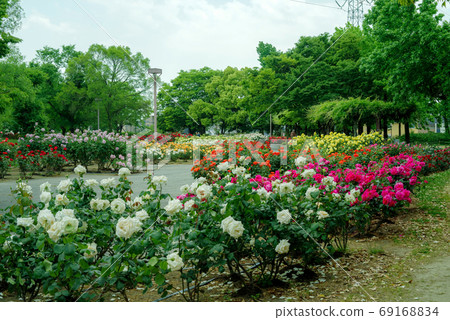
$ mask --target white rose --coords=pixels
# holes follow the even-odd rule
[[[57,194],[55,197],[55,205],[60,206],[58,205],[62,205],[64,206],[69,204],[69,200],[65,194]]]
[[[282,224],[288,224],[291,222],[292,218],[291,214],[290,214],[289,210],[285,209],[286,210],[279,211],[277,214],[277,220]]]
[[[142,223],[139,219],[135,218],[128,217],[126,218],[121,217],[118,221],[116,227],[116,235],[121,238],[128,239],[136,232],[141,230]]]
[[[193,200],[189,200],[184,203],[184,208],[186,211],[190,211],[193,210],[193,206],[195,205],[195,201]]]
[[[313,199],[311,195],[311,193],[313,193],[319,191],[319,189],[315,187],[312,187],[308,188],[305,195],[306,199],[311,200]]]
[[[87,249],[85,250],[87,250],[84,254],[85,257],[88,258],[94,258],[97,254],[97,244],[95,243],[89,243]]]
[[[51,184],[48,182],[46,182],[40,185],[40,191],[42,192],[47,191],[45,192],[50,192],[51,188]]]
[[[328,186],[335,186],[336,184],[336,182],[335,182],[333,177],[329,176],[327,176],[322,179],[321,183]]]
[[[356,199],[354,195],[350,193],[347,193],[345,196],[345,200],[349,202],[350,203],[352,203],[356,201]]]
[[[41,193],[40,198],[41,202],[42,202],[46,204],[48,204],[50,201],[52,197],[50,192],[45,191]]]
[[[133,209],[138,210],[142,208],[143,204],[143,199],[140,197],[135,197],[135,198],[131,203],[132,210]]]
[[[249,243],[252,248],[255,244],[255,238],[251,238],[251,239]]]
[[[17,225],[20,226],[26,227],[30,227],[34,226],[34,223],[33,218],[29,217],[27,218],[17,218]]]
[[[124,167],[120,169],[119,170],[118,175],[121,177],[125,177],[131,174],[131,172],[128,168]]]
[[[318,211],[317,213],[318,219],[323,219],[329,217],[329,214],[325,211]]]
[[[61,192],[65,193],[69,191],[72,184],[72,181],[69,179],[64,180],[60,181],[59,186],[58,184],[57,189],[60,193]]]
[[[181,270],[181,269],[184,265],[182,258],[178,255],[179,254],[175,252],[170,254],[167,257],[167,263],[171,271],[176,271]]]
[[[222,227],[223,232],[228,233],[230,229],[229,228],[230,224],[235,221],[233,217],[229,216],[228,217],[223,220],[222,219],[221,225],[221,229]]]
[[[180,187],[180,191],[184,194],[187,194],[189,191],[189,185],[186,184]]]
[[[338,201],[340,200],[341,196],[339,193],[332,193],[332,196],[333,200]]]
[[[234,169],[233,168],[232,173],[238,176],[243,176],[246,172],[246,168],[242,167],[238,167]]]
[[[168,180],[166,176],[153,176],[152,181],[152,183],[159,185],[166,184]]]
[[[85,167],[81,165],[77,165],[79,166],[75,167],[74,172],[75,173],[79,176],[80,176],[80,177],[84,175],[87,171]]]
[[[242,236],[242,235],[244,231],[245,230],[241,221],[232,221],[228,226],[228,232],[230,236],[236,239]]]
[[[360,190],[355,188],[356,189],[352,189],[350,192],[350,194],[354,196],[355,198],[359,196],[360,194]]]
[[[260,189],[256,189],[258,190],[256,191],[259,196],[263,199],[267,199],[269,198],[269,194],[271,194],[264,188],[258,188]]]
[[[55,242],[59,242],[58,241],[63,233],[63,229],[62,222],[56,222],[51,225],[51,226],[47,231],[48,234],[50,238],[51,239]]]
[[[289,251],[290,243],[288,242],[289,241],[284,239],[279,242],[280,243],[276,246],[275,251],[279,254],[287,254]]]
[[[291,182],[284,182],[280,184],[277,189],[278,189],[280,194],[288,194],[292,192],[293,192],[295,185]]]
[[[62,210],[57,212],[55,216],[56,220],[57,221],[61,221],[65,217],[75,218],[74,211],[75,210],[69,209],[64,209]]]
[[[181,201],[178,199],[172,199],[174,200],[170,200],[166,206],[164,208],[169,215],[172,215],[178,213],[183,207]]]
[[[69,234],[76,233],[78,229],[79,221],[78,219],[68,216],[63,216],[61,221],[58,222],[61,223],[61,227],[63,231],[64,234]]]
[[[298,167],[302,167],[307,163],[307,159],[304,157],[302,156],[300,156],[295,159],[295,165]]]
[[[55,218],[51,211],[47,209],[44,209],[39,212],[37,219],[38,223],[46,230],[48,230],[55,221]]]
[[[303,178],[307,179],[313,177],[316,173],[317,172],[313,169],[308,169],[304,171],[303,171],[301,175]]]
[[[190,185],[189,189],[189,193],[195,193],[199,185],[200,184],[196,181],[195,181]]]
[[[94,179],[89,179],[85,181],[86,186],[93,188],[94,187],[98,185],[99,185],[98,181]]]
[[[141,221],[143,221],[150,217],[149,216],[147,212],[148,211],[143,210],[139,210],[141,211],[136,212],[135,216],[137,216],[135,217]]]
[[[111,210],[115,213],[120,214],[124,212],[126,208],[126,204],[125,201],[119,198],[117,198],[111,202]]]
[[[227,171],[229,167],[229,163],[226,161],[224,162],[223,162],[217,165],[217,170],[221,172],[223,171]]]
[[[209,198],[212,194],[212,187],[208,185],[202,185],[196,189],[196,194],[199,199],[205,199]]]
[[[113,178],[109,178],[105,179],[102,179],[100,182],[100,186],[101,186],[105,189],[109,189],[115,187],[115,179]]]
[[[197,180],[199,184],[205,183],[207,180],[205,177],[201,177],[196,179]]]
[[[99,200],[99,208],[101,205],[101,209],[99,210],[105,210],[110,206],[110,202],[107,200]]]
[[[32,187],[27,184],[24,182],[20,182],[18,183],[17,184],[17,190],[18,190],[29,195],[32,195]]]
[[[245,156],[240,156],[239,159],[240,162],[243,162],[245,160]]]

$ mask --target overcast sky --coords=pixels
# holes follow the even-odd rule
[[[20,0],[26,16],[21,29],[16,35],[23,40],[19,47],[28,60],[34,59],[35,51],[47,45],[55,48],[74,43],[78,50],[86,51],[91,44],[97,43],[105,45],[122,45],[130,47],[133,53],[140,52],[150,59],[151,66],[163,69],[163,81],[170,81],[182,70],[196,69],[206,66],[216,69],[223,69],[228,66],[239,67],[251,67],[258,66],[256,50],[259,41],[271,43],[279,49],[284,50],[293,47],[300,36],[316,35],[326,32],[333,33],[335,28],[344,26],[347,18],[346,8],[340,11],[333,0],[255,0]],[[440,8],[448,20],[450,10]],[[301,3],[308,2],[316,5]]]

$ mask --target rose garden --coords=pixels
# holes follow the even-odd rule
[[[257,135],[243,135],[224,137],[169,136],[168,141],[156,142],[151,137],[132,137],[98,131],[79,131],[66,135],[42,132],[19,138],[17,143],[2,141],[2,166],[4,176],[10,170],[18,170],[22,178],[12,191],[15,201],[1,216],[0,243],[0,286],[9,296],[26,301],[32,301],[38,298],[53,301],[101,301],[112,293],[118,293],[127,300],[127,293],[139,287],[142,292],[153,290],[163,298],[178,291],[186,301],[204,300],[205,280],[233,282],[237,296],[254,296],[281,284],[288,286],[296,278],[307,278],[317,272],[318,267],[350,253],[348,247],[349,239],[371,237],[384,224],[388,223],[410,204],[415,193],[425,184],[428,175],[448,170],[450,165],[450,148],[384,142],[378,132],[353,137],[335,133],[324,135],[264,138]],[[172,196],[163,192],[168,180],[152,167],[166,160],[174,163],[180,159],[193,161],[192,174],[195,179],[192,184],[180,186],[179,196]],[[78,177],[71,179],[62,179],[56,186],[43,182],[38,190],[32,190],[25,180],[37,172],[54,173],[72,169]],[[135,191],[129,177],[133,171],[146,169],[147,188]],[[116,177],[97,180],[84,178],[88,168],[117,171]],[[32,201],[32,193],[39,193],[39,201]]]

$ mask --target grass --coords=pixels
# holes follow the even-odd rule
[[[419,201],[419,205],[421,209],[427,212],[433,216],[447,217],[446,209],[449,207],[450,201],[450,182],[450,170],[449,170],[426,177],[428,184],[425,184],[415,191],[415,194]]]

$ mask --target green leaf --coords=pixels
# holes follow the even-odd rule
[[[148,265],[153,266],[154,266],[158,263],[158,259],[157,257],[153,257],[149,260]]]
[[[160,274],[157,274],[155,277],[155,283],[161,286],[162,285],[165,283],[165,279],[164,275]]]

